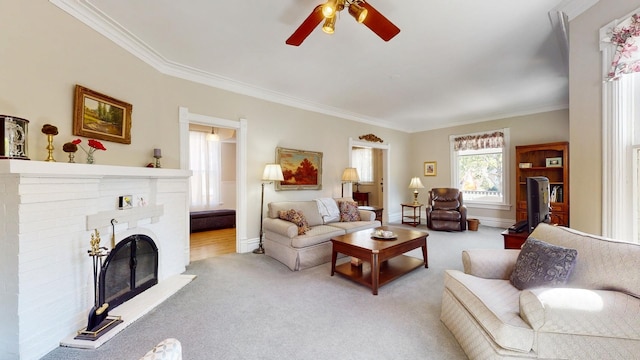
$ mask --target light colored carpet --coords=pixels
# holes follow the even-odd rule
[[[96,350],[57,348],[42,359],[49,360],[85,359],[100,360],[137,360],[162,339],[173,337],[182,341],[184,360],[242,359],[467,359],[453,336],[439,320],[444,269],[462,269],[460,255],[462,250],[472,248],[502,248],[501,229],[480,226],[477,232],[452,233],[429,231],[428,244],[429,269],[420,268],[380,288],[378,296],[372,296],[370,289],[337,275],[331,278],[329,263],[295,273],[278,262],[264,255],[248,254],[230,254],[194,262],[188,268],[187,273],[197,275],[196,279],[166,301]],[[421,257],[420,251],[412,251],[410,255]]]

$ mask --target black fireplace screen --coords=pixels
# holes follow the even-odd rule
[[[106,258],[101,270],[99,284],[99,304],[109,303],[110,310],[130,299],[154,285],[158,283],[158,250],[153,240],[146,235],[138,234],[130,236],[119,242]]]

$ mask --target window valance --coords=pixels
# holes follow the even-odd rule
[[[612,34],[610,40],[612,44],[616,46],[616,48],[610,70],[607,76],[606,80],[614,80],[624,74],[640,72],[640,52],[637,45],[640,44],[640,14],[635,14],[622,22],[612,30]]]
[[[459,136],[454,138],[454,151],[467,150],[475,150],[493,148],[504,148],[504,133],[501,131],[495,131],[497,132],[472,135]]]

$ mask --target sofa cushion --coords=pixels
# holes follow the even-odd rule
[[[357,203],[348,201],[339,201],[338,204],[340,211],[340,221],[344,222],[361,221],[360,214],[358,208]]]
[[[332,226],[324,225],[319,225],[311,228],[306,234],[295,237],[291,239],[291,246],[295,248],[302,248],[314,245],[325,242],[329,242],[332,237],[343,235],[345,234],[345,231]]]
[[[628,271],[635,267],[640,257],[640,245],[632,243],[610,239],[577,231],[573,229],[541,223],[536,227],[531,236],[552,244],[576,249],[580,255],[580,259],[576,263],[571,276],[567,282],[567,286],[587,289],[618,290],[636,297],[640,298],[640,271]]]
[[[323,219],[318,209],[317,202],[313,200],[308,201],[294,201],[272,202],[268,204],[268,217],[275,219],[279,218],[279,211],[293,209],[303,212],[310,227],[323,224]]]
[[[544,286],[551,287],[564,285],[566,282],[576,261],[577,250],[550,244],[536,239],[530,236],[523,245],[518,257],[512,274],[510,280],[515,287],[521,290],[534,287],[540,287]]]
[[[640,340],[640,299],[615,291],[596,290],[565,288],[538,288],[522,291],[519,299],[521,316],[537,331],[544,332]]]
[[[376,227],[381,226],[380,222],[375,220],[368,221],[364,221],[342,222],[336,222],[328,224],[330,226],[342,229],[348,233],[356,232],[361,230],[372,229]]]
[[[518,303],[520,292],[508,280],[494,279],[484,279],[455,270],[445,270],[444,285],[464,306],[497,344],[506,349],[527,353],[532,349],[534,342],[534,331],[520,316]]]
[[[455,210],[433,210],[430,214],[432,221],[438,220],[451,221],[460,221],[461,217],[461,213],[459,211]],[[458,227],[458,225],[455,226]]]
[[[297,211],[294,209],[287,210],[279,210],[279,218],[283,220],[291,222],[297,225],[298,229],[298,235],[302,235],[306,233],[310,229],[307,221],[304,215],[301,211]]]

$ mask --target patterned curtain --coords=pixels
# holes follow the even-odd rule
[[[615,80],[622,75],[636,72],[640,72],[640,51],[637,49],[640,42],[640,14],[635,14],[624,21],[618,26],[613,29],[611,39],[611,43],[616,46],[616,51],[611,65],[611,69],[607,75],[607,80]]]
[[[462,136],[454,138],[454,151],[467,150],[475,150],[493,148],[504,148],[504,133],[499,131],[495,131],[497,132],[490,133],[471,135]]]

